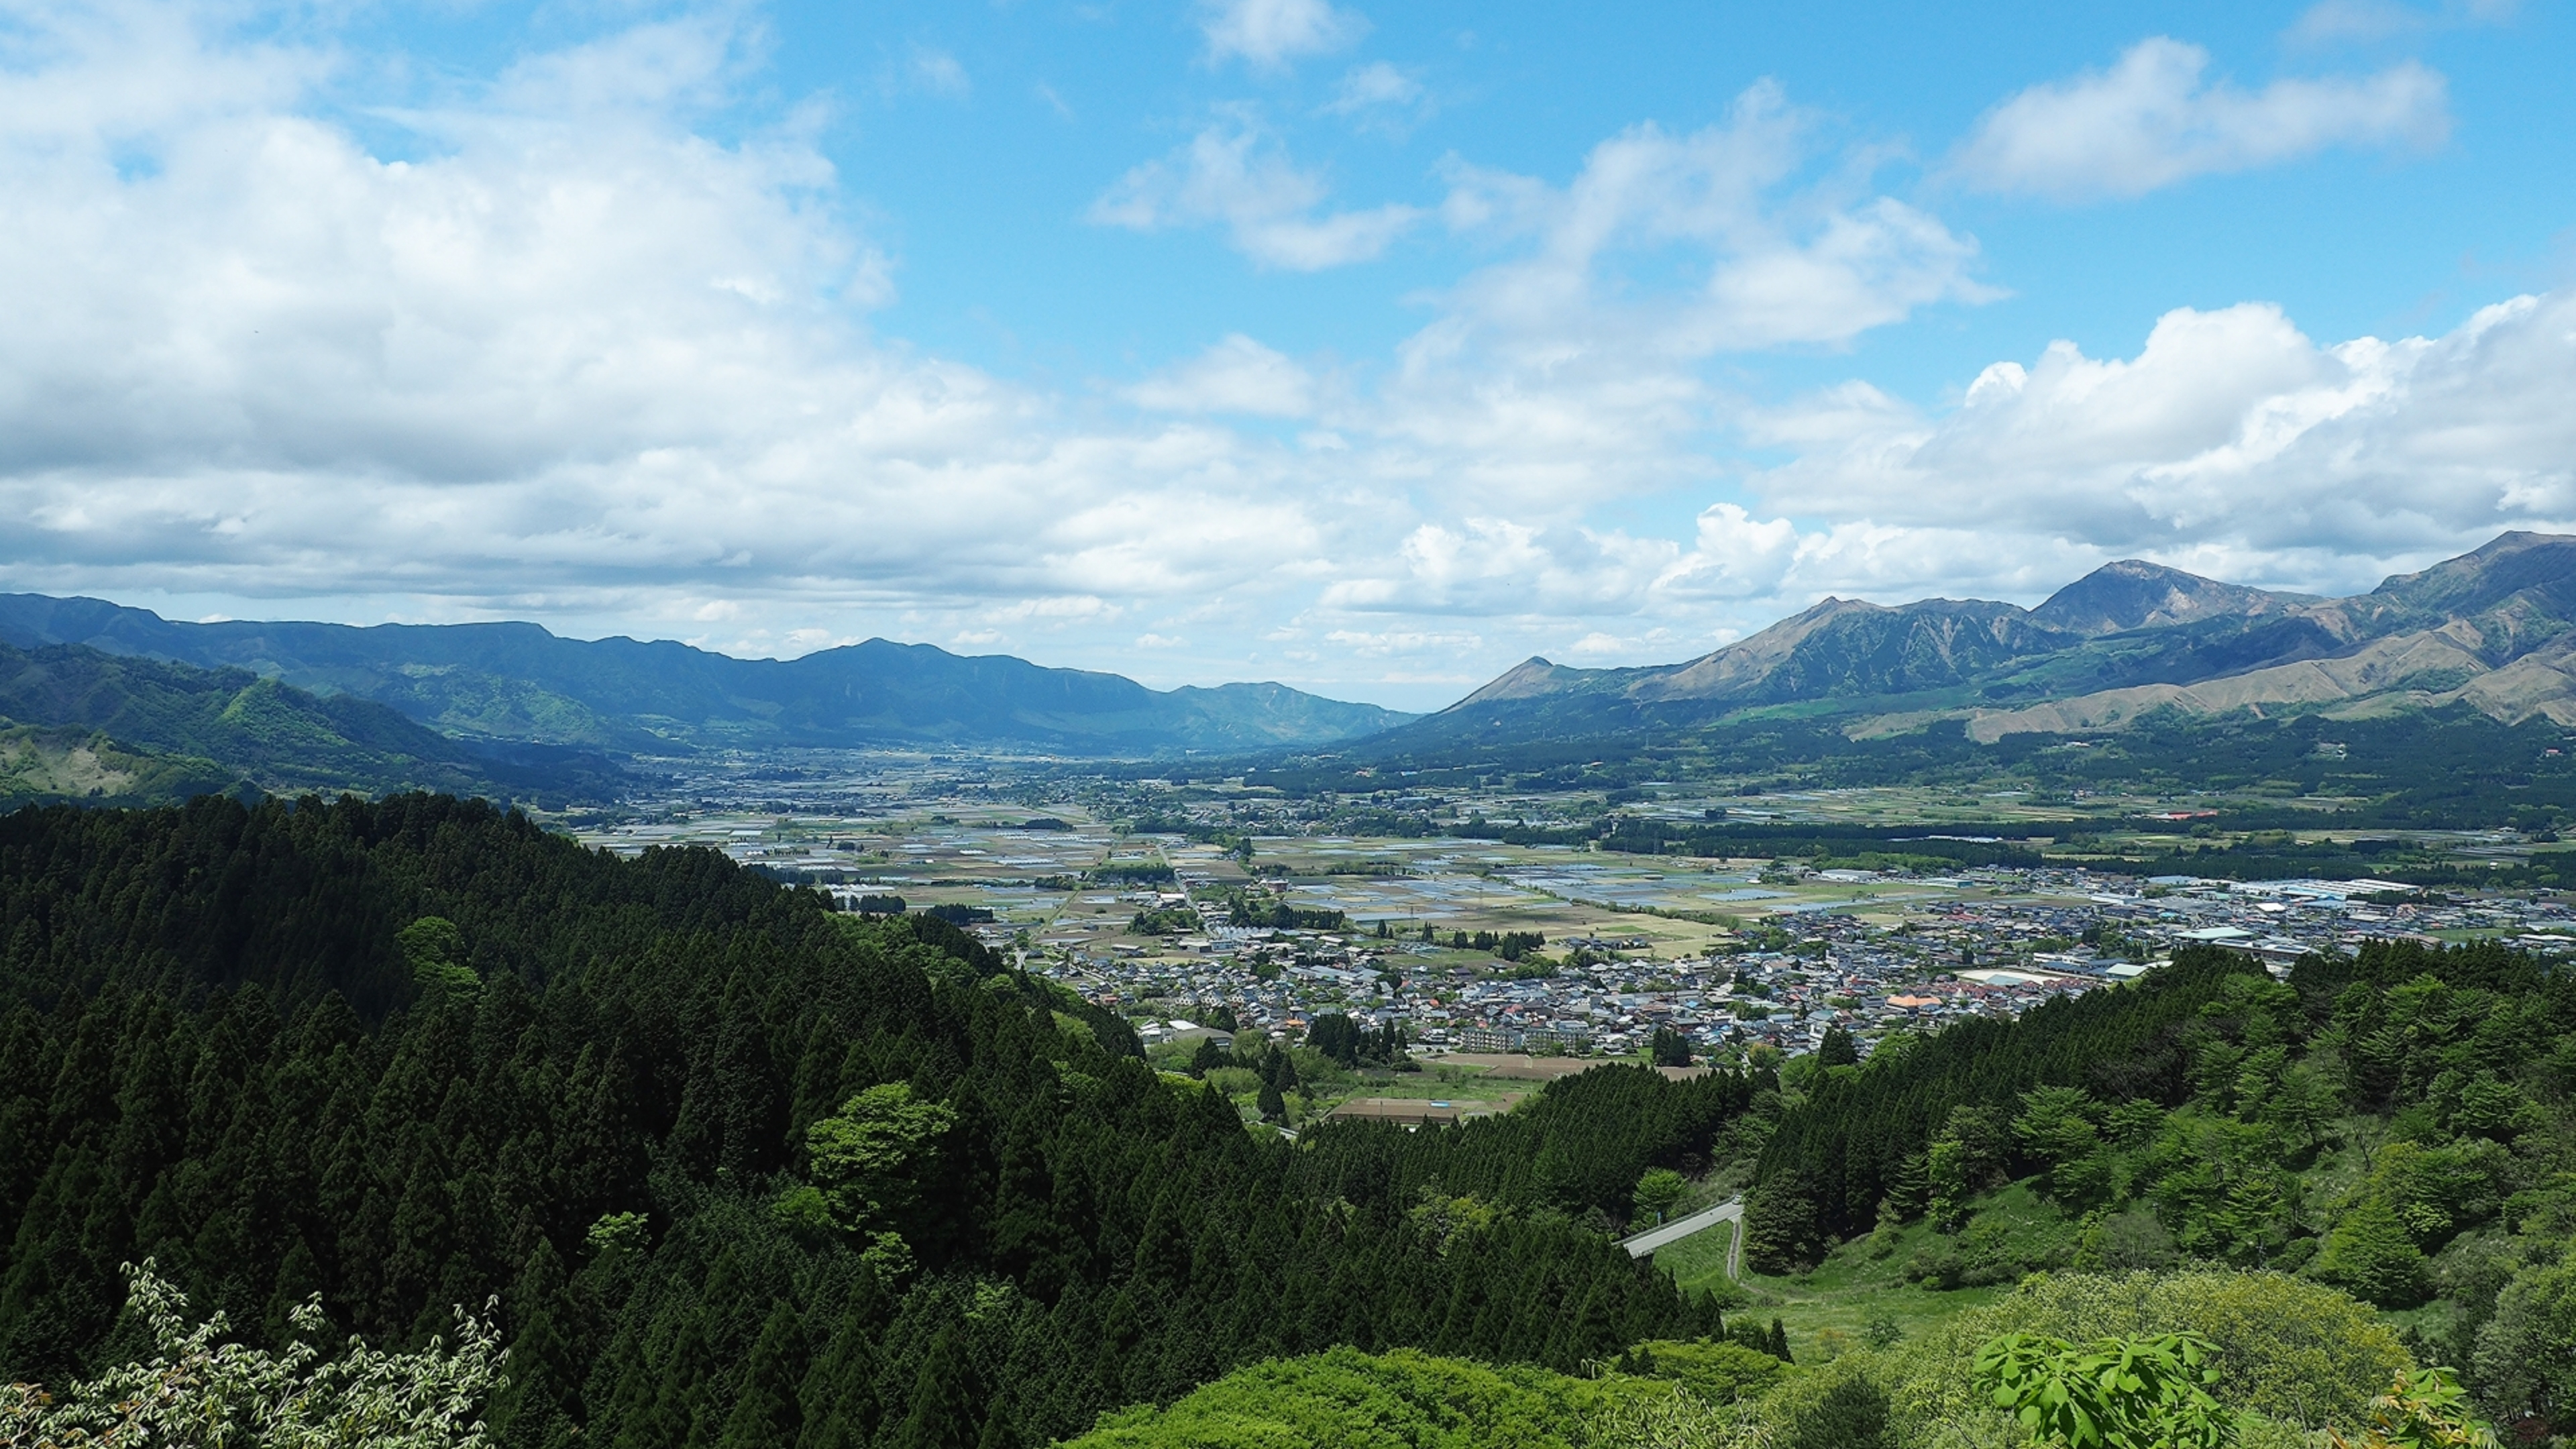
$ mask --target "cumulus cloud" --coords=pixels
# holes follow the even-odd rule
[[[1325,0],[1201,0],[1201,25],[1211,61],[1240,58],[1259,68],[1276,68],[1296,59],[1340,51],[1360,39],[1370,28],[1366,19],[1355,12],[1337,9]]]
[[[2203,47],[2157,36],[2130,47],[2110,69],[2030,87],[1986,114],[1953,160],[1957,172],[1978,189],[2074,201],[2138,196],[2199,175],[2245,171],[2302,158],[2338,146],[2378,149],[2425,149],[2441,144],[2449,132],[2445,78],[2411,60],[2370,76],[2277,80],[2257,93],[2203,78],[2211,57]]]
[[[1423,217],[1419,209],[1394,203],[1364,210],[1320,211],[1331,190],[1319,173],[1297,167],[1282,146],[1245,116],[1207,128],[1167,156],[1133,168],[1094,202],[1087,215],[1092,222],[1142,231],[1213,224],[1224,226],[1237,250],[1261,265],[1293,271],[1316,271],[1375,258]]]
[[[1930,595],[2034,600],[2110,558],[2144,556],[2225,579],[2330,592],[2367,588],[2382,574],[2469,549],[2509,527],[2576,528],[2576,422],[2562,402],[2576,382],[2576,290],[2496,303],[2442,336],[2318,344],[2270,304],[2172,312],[2158,321],[2134,356],[2098,359],[2058,342],[2029,362],[1999,361],[1971,380],[1955,408],[1931,413],[1858,382],[1824,390],[1785,407],[1737,412],[1733,420],[1745,443],[1792,459],[1749,475],[1746,497],[1705,507],[1688,538],[1667,539],[1522,516],[1474,513],[1419,521],[1384,562],[1362,563],[1321,591],[1318,609],[1349,618],[1476,617],[1486,638],[1540,641],[1568,620],[1596,621],[1585,654],[1629,660],[1684,657],[1833,594],[1892,603]],[[1602,625],[1649,620],[1665,634]]]
[[[988,600],[1142,596],[1243,583],[1315,548],[1315,524],[1274,487],[1279,465],[1229,435],[1201,429],[1078,430],[1055,420],[1055,402],[958,365],[872,344],[861,312],[887,290],[890,263],[833,217],[833,167],[793,134],[715,143],[674,120],[738,69],[743,38],[719,17],[650,24],[521,64],[480,91],[390,115],[414,130],[423,159],[385,160],[327,119],[314,94],[329,66],[302,51],[233,41],[189,11],[46,13],[45,60],[0,74],[0,312],[0,559],[19,586],[242,597],[387,595],[446,601],[438,608],[686,620],[707,599],[803,598],[845,608],[924,603],[970,615]],[[1036,608],[1022,623],[1076,618]]]
[[[1538,352],[1555,353],[1571,342],[1622,343],[1653,356],[1692,357],[1792,343],[1838,343],[1943,300],[1979,301],[1998,295],[1970,276],[1977,245],[1920,210],[1889,197],[1844,198],[1840,176],[1797,184],[1820,151],[1810,117],[1790,106],[1779,87],[1764,82],[1737,98],[1725,123],[1682,136],[1643,124],[1597,145],[1564,189],[1506,173],[1456,167],[1443,215],[1456,230],[1503,240],[1527,238],[1526,255],[1470,275],[1453,293],[1455,309],[1501,340],[1525,339]],[[1650,269],[1677,256],[1703,279],[1677,296],[1651,294],[1621,267],[1632,260]]]
[[[1823,404],[1841,423],[1842,440],[1762,475],[1762,493],[1825,513],[1901,526],[1982,527],[2013,534],[2068,537],[2111,552],[2195,548],[2255,555],[2386,558],[2473,544],[2506,527],[2576,520],[2576,419],[2563,404],[2576,379],[2576,291],[2490,305],[2443,337],[2316,344],[2270,304],[2172,312],[2159,320],[2134,358],[2092,359],[2068,342],[2054,343],[2031,363],[1997,362],[1974,380],[1956,411],[1933,418],[1890,405],[1855,414],[1838,399]],[[1794,407],[1752,426],[1798,440],[1820,437],[1816,422]]]
[[[1576,526],[1546,526],[1492,516],[1417,525],[1389,561],[1324,588],[1318,608],[1352,617],[1472,615],[1532,637],[1560,631],[1567,620],[1637,621],[1614,637],[1632,645],[1657,644],[1693,654],[1831,594],[1899,601],[1945,592],[2007,597],[2049,592],[2106,557],[2075,542],[2017,538],[2011,549],[1998,549],[1994,530],[1856,519],[1758,517],[1742,504],[1721,501],[1702,511],[1687,542]]]
[[[1503,253],[1440,295],[1438,319],[1403,343],[1375,425],[1442,461],[1437,470],[1455,490],[1554,508],[1641,488],[1667,488],[1708,470],[1693,446],[1715,425],[1718,400],[1700,371],[1707,358],[1783,346],[1833,346],[1942,302],[1976,303],[1999,294],[1975,279],[1976,244],[1923,211],[1889,197],[1855,193],[1848,169],[1818,163],[1844,160],[1778,87],[1764,82],[1739,96],[1725,122],[1684,135],[1642,124],[1599,143],[1567,183],[1453,163],[1441,216],[1449,227]]]
[[[1130,390],[1130,397],[1140,406],[1158,411],[1188,413],[1231,413],[1296,419],[1310,415],[1315,405],[1315,380],[1305,369],[1283,355],[1240,333],[1230,335],[1194,360],[1160,374]]]

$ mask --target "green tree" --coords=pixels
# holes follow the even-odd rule
[[[2492,1316],[2477,1331],[2471,1365],[2487,1403],[2501,1413],[2564,1423],[2576,1410],[2576,1253],[2563,1252],[2554,1260],[2520,1270],[2499,1291]]]
[[[2425,1293],[2425,1259],[2403,1221],[2386,1201],[2374,1196],[2343,1214],[2328,1235],[2314,1267],[2318,1277],[2351,1289],[2355,1294],[2383,1308],[2407,1308],[2421,1302]]]
[[[989,1406],[978,1382],[963,1330],[953,1323],[937,1333],[916,1379],[908,1415],[894,1430],[894,1449],[977,1449],[979,1434]]]
[[[1639,1179],[1633,1195],[1633,1202],[1639,1216],[1650,1216],[1658,1224],[1687,1191],[1687,1183],[1680,1173],[1668,1168],[1655,1168],[1648,1171]]]
[[[718,1444],[718,1449],[774,1449],[796,1443],[804,1418],[797,1391],[806,1371],[806,1349],[801,1321],[792,1303],[783,1299],[774,1306],[746,1364],[742,1388]]]
[[[888,1252],[898,1245],[881,1242],[887,1234],[898,1238],[915,1227],[926,1183],[935,1172],[944,1138],[957,1126],[957,1112],[943,1103],[919,1101],[908,1082],[871,1087],[847,1100],[839,1114],[813,1123],[807,1133],[809,1186],[792,1191],[782,1208],[791,1219],[811,1221],[818,1217],[845,1232],[867,1235]]]
[[[1790,1274],[1804,1271],[1820,1259],[1823,1247],[1814,1190],[1804,1174],[1784,1173],[1756,1186],[1747,1196],[1744,1219],[1744,1261],[1756,1271],[1769,1274]]]
[[[1680,1032],[1665,1026],[1657,1026],[1650,1039],[1649,1058],[1656,1066],[1688,1067],[1693,1060],[1688,1041]]]
[[[415,980],[422,985],[470,991],[481,985],[478,976],[465,962],[466,951],[462,933],[452,921],[435,915],[418,918],[397,933],[396,942]]]
[[[1228,1065],[1229,1054],[1217,1045],[1214,1036],[1200,1038],[1189,1065],[1190,1076],[1203,1078],[1207,1072]]]
[[[2468,1393],[2450,1369],[2437,1367],[2398,1374],[2389,1390],[2372,1400],[2361,1438],[2353,1439],[2336,1430],[2328,1434],[2330,1449],[2496,1449],[2497,1439],[2491,1427],[2472,1413]]]
[[[1857,1065],[1859,1058],[1856,1042],[1848,1031],[1837,1024],[1828,1028],[1820,1043],[1817,1054],[1818,1065],[1822,1068]]]
[[[2301,1061],[2285,1070],[2263,1108],[2262,1119],[2278,1129],[2297,1151],[2314,1147],[2325,1124],[2332,1120],[2337,1110],[2334,1088],[2315,1064]]]

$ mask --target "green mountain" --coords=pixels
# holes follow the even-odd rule
[[[1043,667],[1009,656],[958,656],[932,646],[875,640],[786,660],[738,659],[669,641],[571,640],[529,623],[358,627],[310,623],[183,623],[95,599],[0,595],[0,639],[24,648],[72,642],[115,654],[255,672],[316,693],[375,700],[443,733],[461,737],[645,751],[710,746],[902,744],[1010,748],[1105,756],[1321,745],[1379,732],[1413,717],[1369,705],[1339,702],[1268,683],[1156,691],[1118,675]]]
[[[482,804],[416,795],[300,806],[209,798],[161,811],[21,810],[0,818],[0,1223],[0,1381],[66,1386],[133,1352],[119,1265],[149,1260],[203,1312],[223,1310],[242,1338],[276,1349],[299,1337],[287,1311],[317,1293],[331,1331],[415,1346],[498,1294],[512,1385],[488,1410],[496,1445],[1037,1446],[1083,1433],[1104,1411],[1172,1400],[1240,1366],[1340,1347],[1417,1350],[1574,1373],[1633,1342],[1720,1333],[1721,1317],[1585,1224],[1621,1214],[1641,1173],[1704,1151],[1754,1091],[1738,1072],[1679,1082],[1630,1066],[1554,1084],[1511,1118],[1418,1137],[1376,1123],[1284,1141],[1201,1083],[1149,1070],[1123,1020],[932,919],[836,916],[822,894],[779,887],[704,849],[610,857]]]
[[[2507,533],[2474,553],[2385,582],[2370,594],[2334,601],[2244,588],[2133,560],[2107,565],[2032,609],[1988,601],[1930,600],[1894,607],[1831,598],[1740,642],[1678,665],[1612,670],[1573,669],[1532,658],[1451,708],[1370,743],[1381,754],[1448,744],[1507,745],[1685,729],[1761,715],[1834,718],[1855,735],[1957,719],[1980,742],[2017,734],[2117,730],[2160,710],[2198,717],[2288,712],[2346,718],[2464,705],[2508,724],[2534,718],[2576,724],[2576,537]]]
[[[67,644],[24,650],[0,643],[0,806],[53,800],[112,805],[157,803],[221,792],[330,793],[434,789],[545,803],[612,796],[630,781],[621,770],[589,752],[520,748],[507,752],[450,739],[378,703],[348,696],[320,696],[242,669],[205,669]]]

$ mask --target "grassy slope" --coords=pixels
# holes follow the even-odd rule
[[[1956,1314],[1995,1301],[2020,1275],[2016,1272],[2001,1282],[1945,1289],[1910,1282],[1908,1270],[1921,1255],[1940,1249],[1939,1234],[1919,1220],[1884,1238],[1872,1235],[1838,1245],[1812,1273],[1794,1277],[1765,1276],[1748,1271],[1730,1293],[1743,1312],[1783,1319],[1795,1352],[1805,1355],[1827,1334],[1839,1334],[1846,1343],[1863,1342],[1874,1320],[1887,1320],[1909,1339],[1920,1338]],[[2080,1226],[2036,1194],[2028,1183],[2017,1183],[1979,1198],[1967,1232],[1997,1245],[2002,1260],[2033,1267],[2065,1267],[2072,1261]],[[1729,1294],[1722,1278],[1723,1252],[1700,1248],[1674,1259],[1673,1251],[1715,1235],[1703,1233],[1657,1255],[1657,1264],[1670,1267],[1686,1288]]]
[[[76,803],[106,806],[156,804],[233,789],[242,783],[237,773],[207,759],[129,749],[101,734],[18,725],[0,730],[0,811],[26,804]]]

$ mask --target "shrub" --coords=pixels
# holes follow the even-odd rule
[[[1885,1449],[1904,1441],[1886,1384],[1891,1362],[1866,1353],[1854,1353],[1786,1380],[1761,1402],[1760,1409],[1768,1443],[1776,1449]]]
[[[1588,1423],[1600,1418],[1650,1420],[1638,1406],[1668,1405],[1663,1417],[1706,1428],[1709,1417],[1668,1407],[1683,1396],[1673,1385],[1623,1376],[1580,1379],[1528,1367],[1499,1367],[1398,1349],[1376,1356],[1343,1347],[1319,1355],[1257,1364],[1205,1385],[1165,1408],[1142,1406],[1106,1416],[1067,1449],[1284,1449],[1305,1445],[1374,1449],[1569,1449],[1602,1441],[1584,1432]]]
[[[1702,1340],[1694,1342],[1658,1340],[1636,1345],[1617,1365],[1621,1372],[1675,1381],[1712,1405],[1757,1397],[1783,1380],[1787,1367],[1777,1358],[1735,1342]]]
[[[2394,1331],[2365,1305],[2340,1292],[2273,1272],[2205,1270],[2175,1274],[2075,1274],[2032,1278],[2003,1300],[1961,1314],[1915,1346],[1892,1396],[1900,1422],[1930,1425],[1984,1414],[1986,1406],[1968,1389],[1974,1356],[1984,1345],[2006,1334],[2025,1332],[2077,1342],[2191,1332],[2215,1345],[2227,1372],[2213,1393],[2226,1406],[2313,1429],[2331,1422],[2355,1422],[2394,1374],[2415,1367]]]

